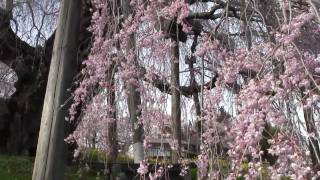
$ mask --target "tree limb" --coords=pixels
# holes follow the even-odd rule
[[[171,94],[171,89],[170,91],[171,84],[165,80],[162,79],[159,75],[155,74],[153,74],[154,76],[155,77],[151,80],[145,77],[144,75],[146,74],[146,70],[145,68],[140,66],[140,71],[144,81],[149,83],[151,84],[159,90],[164,93]],[[186,97],[190,97],[195,93],[199,93],[201,90],[202,85],[191,85],[189,86],[180,86],[179,88],[181,95],[183,95]],[[218,77],[216,74],[209,82],[208,82],[203,85],[205,88],[210,89],[214,88],[216,86],[214,85]]]

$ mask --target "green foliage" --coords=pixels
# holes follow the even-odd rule
[[[20,157],[14,156],[0,155],[0,180],[28,180],[32,178],[33,163],[34,159],[29,157]],[[91,169],[87,165],[86,167],[70,166],[72,167],[67,167],[65,175],[65,180],[100,180],[104,179],[102,172],[97,172]],[[217,160],[217,167],[219,167],[222,176],[225,177],[228,173],[230,169],[230,161],[225,158],[221,158]],[[268,170],[269,165],[270,164],[266,163],[262,165],[261,174],[261,180],[265,180],[269,179]],[[126,155],[120,154],[117,159],[118,162],[128,162],[133,160]],[[249,167],[247,162],[243,162],[241,165],[241,174],[244,175],[248,173]],[[191,180],[197,180],[197,168],[190,168]],[[99,152],[94,151],[91,158],[95,158],[100,159]],[[290,180],[290,177],[282,177],[281,180]],[[245,180],[244,176],[236,178],[238,180]]]
[[[291,180],[291,178],[289,177],[284,176],[280,178],[282,179],[280,180]]]
[[[79,167],[67,167],[65,175],[65,179],[70,180],[103,180],[105,179],[102,173],[100,172],[93,171],[93,170],[87,167],[83,168],[84,167],[77,168]]]
[[[0,179],[3,180],[25,180],[30,179],[32,178],[33,160],[32,158],[26,157],[18,157],[12,156],[0,155]]]
[[[262,133],[263,138],[260,141],[261,150],[264,152],[262,156],[263,158],[263,160],[265,160],[271,164],[269,165],[274,165],[277,159],[277,156],[272,155],[268,153],[268,149],[269,149],[271,145],[268,142],[268,140],[273,138],[273,136],[275,136],[279,128],[271,126],[270,124],[266,124],[264,129]]]
[[[218,164],[219,171],[220,171],[222,176],[225,177],[227,176],[230,170],[230,160],[229,160],[226,158],[220,158],[217,160]]]
[[[16,156],[0,155],[0,180],[31,180],[32,177],[33,165],[34,158],[18,156]],[[98,173],[92,170],[91,170],[87,167],[83,168],[74,166],[70,167],[67,167],[65,175],[65,179],[68,180],[100,180],[104,179],[102,173]]]
[[[260,176],[259,180],[269,180],[268,167],[270,166],[269,163],[263,163],[261,167],[260,174]],[[249,170],[249,166],[248,162],[243,162],[240,166],[241,171],[239,172],[243,175],[239,177],[238,176],[237,180],[244,180],[246,179],[245,176],[248,172]]]
[[[89,149],[89,148],[82,151],[81,155],[83,159],[83,160],[91,162],[106,162],[110,163],[111,162],[111,158],[106,156],[108,155],[105,152],[97,150],[98,149]],[[132,158],[125,154],[118,154],[116,161],[116,163],[132,163],[134,162],[133,158]]]
[[[198,169],[196,168],[191,168],[190,171],[191,179],[193,180],[197,180],[197,173]]]
[[[134,163],[134,162],[133,158],[132,158],[125,154],[118,154],[116,162],[119,163]]]
[[[86,149],[81,152],[81,156],[84,160],[91,161],[97,161],[106,162],[107,158],[106,155],[107,154],[101,151],[96,150],[98,149],[88,149],[90,148]]]
[[[170,159],[161,159],[153,158],[149,158],[148,161],[148,163],[153,164],[169,164],[170,163]]]

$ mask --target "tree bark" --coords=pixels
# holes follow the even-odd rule
[[[179,74],[179,42],[180,41],[176,40],[176,44],[172,47],[171,66],[171,106],[172,126],[172,131],[174,140],[177,142],[177,147],[172,152],[172,163],[178,163],[179,159],[181,156],[181,140],[182,136],[181,131],[181,120],[180,99],[180,91],[179,89],[180,85],[179,79],[180,81]],[[176,28],[176,34],[178,34],[178,28]]]
[[[141,114],[141,110],[139,107],[141,104],[141,97],[140,92],[136,89],[138,88],[135,84],[127,83],[126,86],[129,93],[127,99],[130,118],[130,122],[132,123],[133,133],[133,147],[134,163],[140,163],[140,161],[144,160],[143,138],[143,125],[138,122],[138,118]],[[130,7],[129,0],[124,0],[122,6],[122,11],[125,19],[126,18],[127,18],[131,12]],[[129,44],[127,48],[129,50],[134,50],[135,48],[135,39],[134,34],[132,34],[129,40]],[[137,67],[138,63],[136,59],[133,65]]]
[[[308,144],[312,162],[314,166],[318,171],[320,167],[320,152],[319,143],[317,139],[317,137],[309,137]],[[317,136],[317,131],[315,127],[316,127],[314,119],[314,117],[312,109],[309,107],[304,109],[304,117],[307,130],[308,133],[310,134],[314,134],[314,136]]]
[[[129,92],[127,102],[128,100],[128,107],[130,116],[130,120],[132,124],[133,132],[133,147],[134,163],[138,163],[144,159],[143,139],[143,129],[142,125],[138,122],[138,118],[141,114],[141,110],[139,108],[141,101],[140,92],[137,91],[137,87],[133,85],[127,85],[128,89]]]
[[[116,110],[112,112],[111,116],[113,119],[113,121],[112,122],[108,122],[107,127],[108,128],[107,132],[108,132],[107,136],[108,140],[108,144],[110,147],[110,149],[108,153],[108,157],[110,157],[112,163],[115,163],[117,158],[118,152],[118,146],[117,133],[117,129]],[[108,81],[110,82],[110,86],[108,90],[108,102],[110,106],[116,107],[115,97],[114,80],[114,75],[112,67],[107,73],[108,73]]]
[[[9,13],[11,18],[12,14],[13,4],[13,0],[6,0],[6,9]]]
[[[201,142],[202,138],[202,125],[201,112],[201,108],[199,96],[198,92],[194,92],[193,95],[193,100],[194,102],[197,119],[196,123],[198,142],[200,142]],[[189,59],[187,63],[189,68],[190,78],[190,85],[191,87],[195,87],[199,85],[197,83],[196,81],[194,67],[194,63],[196,63],[196,57],[192,55],[190,59]],[[194,35],[193,44],[192,42],[191,50],[192,54],[195,52],[198,41],[198,36],[196,35]],[[200,146],[197,147],[197,148],[198,153],[199,151],[200,153]],[[202,144],[200,143],[199,143],[199,145]]]
[[[71,85],[77,61],[77,46],[80,21],[81,1],[75,0],[63,0],[61,5],[58,23],[58,27],[56,32],[54,45],[47,86],[43,109],[36,157],[33,174],[33,180],[58,180],[63,179],[66,153],[66,146],[64,142],[65,134],[65,118],[68,107],[64,104],[69,95],[67,94],[67,90]]]
[[[53,44],[51,38],[47,40],[44,48],[37,48],[32,47],[18,37],[12,30],[10,26],[10,15],[11,11],[7,11],[0,8],[0,60],[14,70],[18,77],[18,80],[15,84],[16,91],[14,93],[10,98],[4,100],[5,105],[7,108],[7,112],[0,112],[2,121],[0,123],[0,152],[4,153],[30,155],[34,155],[37,142],[37,133],[39,130],[41,113],[47,79],[48,69]]]
[[[247,49],[250,50],[252,46],[252,38],[250,30],[250,24],[248,24],[248,19],[250,18],[251,14],[248,14],[247,10],[247,6],[249,6],[249,4],[247,4],[251,2],[247,2],[247,0],[241,0],[240,5],[241,13],[241,17],[240,17],[242,21],[241,20],[242,29],[244,30],[246,45]]]

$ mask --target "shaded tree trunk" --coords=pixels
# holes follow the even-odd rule
[[[177,38],[176,43],[172,48],[171,57],[171,107],[172,125],[172,129],[173,137],[177,144],[176,143],[177,148],[172,151],[172,163],[178,163],[178,161],[181,156],[181,140],[182,136],[181,131],[181,119],[180,98],[180,91],[179,89],[180,85],[179,79],[180,81],[179,74],[179,42]],[[178,38],[178,28],[176,28],[176,34]]]
[[[35,48],[20,39],[11,28],[10,25],[11,12],[0,8],[0,61],[4,63],[14,70],[18,76],[18,80],[15,85],[16,90],[14,94],[8,99],[3,100],[6,111],[0,110],[0,152],[10,154],[20,154],[34,156],[36,151],[38,135],[43,104],[47,83],[47,79],[50,63],[54,38],[54,34],[46,40],[44,47],[39,47]],[[79,40],[80,40],[78,61],[81,62],[87,55],[90,49],[91,33],[87,31],[87,27],[90,25],[91,13],[89,10],[91,4],[83,0],[85,8],[81,16],[81,30]],[[13,0],[7,0],[8,3]],[[79,72],[79,66],[77,66],[78,70]]]
[[[52,58],[48,80],[42,115],[37,151],[33,174],[33,180],[58,180],[63,179],[65,162],[66,146],[64,142],[65,134],[65,124],[66,126],[65,118],[68,107],[65,102],[70,94],[67,94],[67,90],[71,85],[77,62],[77,49],[78,35],[80,23],[80,19],[81,1],[75,0],[63,0],[61,5],[58,23],[58,27],[56,32]]]
[[[16,92],[8,99],[4,100],[7,111],[5,112],[0,112],[0,119],[2,119],[0,123],[0,152],[14,154],[34,155],[35,153],[37,137],[37,133],[39,129],[42,106],[45,92],[46,81],[51,54],[52,42],[52,38],[48,39],[45,44],[45,48],[33,48],[19,38],[12,30],[10,26],[11,11],[7,11],[0,9],[0,60],[14,70],[18,76],[18,80],[15,84]]]
[[[143,139],[143,129],[142,125],[138,122],[138,118],[141,114],[141,110],[139,108],[141,101],[140,92],[137,91],[137,87],[133,85],[129,85],[127,86],[129,91],[127,102],[128,100],[128,105],[130,117],[130,120],[132,124],[133,132],[133,145],[134,163],[138,163],[144,159]]]
[[[310,153],[312,162],[314,166],[318,171],[320,167],[320,152],[319,143],[316,136],[317,136],[317,132],[315,123],[314,118],[313,112],[311,108],[305,108],[304,111],[304,117],[307,130],[308,134],[312,134],[316,137],[309,137],[308,142],[308,146]]]
[[[241,6],[241,17],[240,17],[242,21],[241,22],[243,31],[244,30],[246,45],[247,49],[250,50],[252,46],[252,38],[250,30],[250,25],[248,23],[248,19],[250,19],[252,15],[252,12],[247,12],[247,6],[248,8],[250,2],[247,2],[247,0],[241,0],[240,4]]]
[[[138,123],[138,118],[141,114],[141,109],[138,108],[141,104],[141,97],[140,92],[136,89],[138,88],[135,84],[127,83],[126,86],[129,92],[127,100],[130,118],[131,124],[132,122],[133,134],[133,147],[134,163],[138,163],[144,159],[143,138],[143,128],[142,124]],[[125,18],[128,17],[131,11],[130,9],[129,0],[124,0],[123,3],[122,8],[123,14]],[[135,49],[135,38],[133,34],[132,34],[129,41],[128,50],[131,50]],[[137,64],[137,60],[135,60],[136,67],[138,67]]]
[[[6,9],[9,13],[9,16],[12,17],[13,2],[13,1],[14,0],[6,0]]]
[[[197,148],[197,152],[200,152],[200,146],[202,138],[202,127],[201,112],[201,108],[199,96],[198,92],[194,92],[192,95],[192,97],[194,102],[197,119],[196,123],[197,133],[199,145]],[[193,87],[197,87],[198,85],[195,78],[194,63],[196,63],[196,57],[192,55],[188,60],[187,63],[189,68],[190,78],[190,86]],[[192,42],[191,50],[192,54],[195,52],[198,41],[198,36],[196,35],[194,35],[193,44]]]
[[[112,117],[114,121],[110,122],[108,122],[108,132],[107,136],[108,138],[108,143],[110,147],[110,149],[108,153],[108,157],[110,157],[112,162],[115,163],[117,158],[118,152],[118,147],[117,132],[117,128],[116,111],[113,111],[111,117]],[[115,99],[114,78],[114,73],[113,69],[111,69],[106,73],[108,73],[108,77],[107,77],[110,83],[110,87],[108,89],[108,103],[115,108],[116,104]]]

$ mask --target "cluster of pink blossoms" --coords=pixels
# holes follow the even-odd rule
[[[207,33],[200,34],[198,46],[194,55],[197,61],[201,59],[205,61],[208,68],[218,75],[214,90],[207,90],[204,86],[202,113],[200,118],[203,126],[201,151],[197,163],[199,170],[199,177],[221,178],[222,171],[217,164],[224,157],[229,163],[231,168],[227,175],[230,180],[243,175],[249,179],[259,178],[265,168],[266,160],[262,157],[266,152],[278,156],[275,164],[267,168],[268,174],[272,179],[278,179],[282,177],[290,177],[294,179],[305,179],[316,176],[309,159],[309,155],[303,153],[304,147],[299,143],[298,132],[292,131],[290,125],[296,117],[288,117],[288,110],[284,110],[285,104],[294,103],[309,107],[316,107],[320,100],[318,85],[320,81],[320,61],[318,57],[298,48],[295,43],[305,25],[311,22],[314,17],[314,13],[302,13],[293,17],[290,23],[284,25],[275,35],[275,42],[270,42],[255,44],[249,50],[243,48],[227,50],[220,45],[218,40],[214,39]],[[174,42],[168,38],[168,30],[165,26],[165,20],[176,19],[178,24],[182,25],[184,32],[190,32],[190,28],[185,19],[189,14],[189,6],[184,0],[179,0],[166,2],[162,0],[152,0],[144,2],[133,0],[129,3],[135,11],[126,18],[118,17],[122,23],[118,24],[110,14],[111,1],[105,0],[92,1],[94,9],[90,30],[93,35],[94,39],[88,59],[84,62],[83,79],[79,84],[79,88],[74,92],[74,103],[70,109],[71,121],[75,118],[77,108],[81,106],[84,113],[78,128],[68,140],[75,139],[79,146],[84,147],[88,145],[87,139],[94,138],[99,142],[101,149],[108,149],[105,136],[107,129],[104,125],[115,120],[111,115],[118,109],[104,101],[108,94],[103,94],[103,90],[126,90],[120,82],[112,87],[106,75],[116,64],[118,68],[117,75],[120,81],[135,85],[142,96],[141,113],[139,123],[143,125],[147,136],[153,133],[148,131],[154,126],[163,129],[170,119],[166,113],[168,96],[159,95],[149,83],[143,82],[144,78],[151,81],[157,78],[166,82],[170,62],[171,52]],[[220,110],[225,94],[234,85],[240,88],[232,94],[234,101],[232,113],[222,119],[223,114]],[[268,142],[271,148],[263,150],[260,142],[264,139],[263,132],[268,124],[277,129]],[[141,161],[138,173],[145,176],[148,172],[147,161]],[[153,174],[149,174],[150,179],[160,177],[163,173],[163,168]],[[135,49],[128,49],[133,38],[135,42]],[[248,163],[248,170],[243,174],[243,163]],[[173,150],[177,147],[177,141],[170,141]],[[142,72],[138,65],[145,64],[146,72]],[[148,137],[145,137],[145,148],[148,148]],[[221,152],[223,148],[227,148],[229,152]],[[120,107],[127,108],[124,102]],[[289,6],[285,0],[285,7]],[[221,148],[221,144],[228,145]],[[101,92],[95,93],[98,88]],[[123,27],[117,31],[118,26]]]

